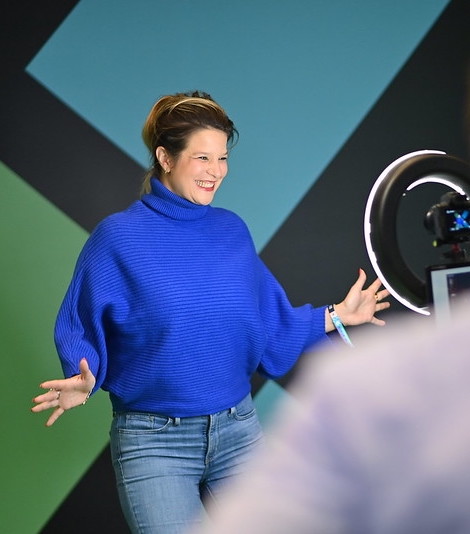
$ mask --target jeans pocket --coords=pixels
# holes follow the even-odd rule
[[[162,432],[169,426],[172,420],[166,416],[142,413],[126,413],[122,414],[115,415],[115,428],[120,433],[128,433],[139,434]]]
[[[234,418],[239,421],[243,421],[255,416],[256,416],[256,410],[252,400],[251,395],[246,396],[235,408]]]

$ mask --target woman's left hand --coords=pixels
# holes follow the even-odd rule
[[[62,416],[69,409],[85,404],[89,397],[96,383],[96,379],[91,371],[85,358],[82,358],[79,364],[80,373],[69,378],[45,381],[39,386],[48,391],[35,397],[32,401],[36,404],[30,410],[36,413],[46,410],[53,409],[53,411],[46,423],[46,426],[52,426],[58,418]]]
[[[336,312],[344,325],[359,325],[365,323],[371,323],[378,326],[385,326],[385,321],[376,317],[375,314],[390,307],[390,303],[382,300],[390,295],[389,291],[385,289],[381,289],[382,283],[378,278],[367,288],[363,290],[366,280],[366,275],[363,269],[359,269],[359,276],[357,280],[350,289],[344,300],[340,303],[335,305]]]

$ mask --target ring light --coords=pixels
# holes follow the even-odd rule
[[[398,243],[396,220],[400,201],[407,192],[422,184],[437,183],[447,186],[460,194],[470,197],[470,166],[464,161],[440,151],[430,150],[421,150],[404,155],[393,162],[381,173],[371,190],[366,205],[364,220],[364,232],[367,251],[372,265],[377,275],[391,294],[400,302],[413,311],[426,315],[430,314],[427,308],[426,287],[425,281],[416,276],[403,259]]]

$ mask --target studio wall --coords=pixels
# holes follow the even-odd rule
[[[0,109],[0,213],[1,271],[0,338],[4,382],[1,391],[4,430],[0,444],[1,494],[0,529],[11,534],[73,532],[127,532],[118,505],[107,445],[111,412],[105,392],[97,393],[85,407],[71,411],[52,429],[44,428],[45,416],[30,414],[31,401],[41,381],[61,374],[52,339],[54,319],[80,249],[94,225],[105,216],[128,205],[136,197],[147,160],[140,138],[140,127],[154,100],[164,93],[199,88],[210,92],[228,111],[240,131],[240,140],[230,157],[230,173],[215,202],[240,214],[248,223],[262,258],[283,284],[295,305],[310,302],[320,305],[341,299],[362,266],[373,279],[362,236],[362,221],[367,194],[383,168],[401,154],[425,148],[442,150],[469,159],[468,133],[464,122],[470,43],[470,4],[464,0],[402,0],[391,2],[332,0],[262,0],[233,2],[213,0],[169,2],[145,0],[17,1],[8,5],[0,34],[3,49]],[[422,225],[422,207],[434,200],[432,190],[409,202],[404,247],[417,268],[436,258]],[[265,425],[291,379],[291,374],[274,384],[255,377],[252,388]],[[394,302],[390,317],[410,313]]]

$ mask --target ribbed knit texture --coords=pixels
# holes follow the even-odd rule
[[[228,210],[194,204],[173,194],[157,180],[152,179],[152,192],[133,204],[125,211],[109,216],[96,227],[82,250],[70,285],[58,315],[55,330],[55,339],[65,376],[77,375],[80,358],[85,357],[97,379],[95,390],[100,387],[108,391],[115,411],[144,411],[179,417],[209,414],[234,406],[250,391],[250,377],[255,370],[271,378],[285,374],[303,351],[315,343],[327,339],[324,330],[324,307],[314,308],[310,305],[295,308],[291,306],[283,289],[259,258],[245,224],[238,216]]]

